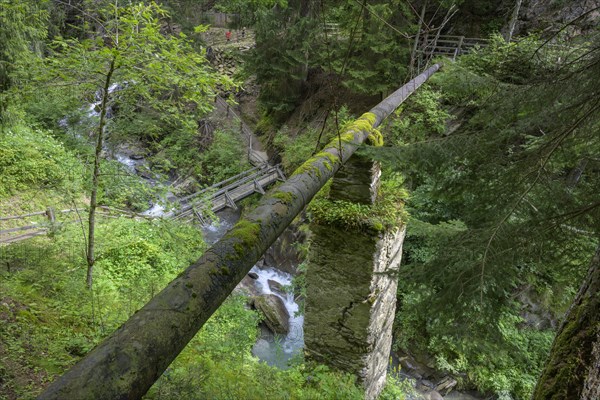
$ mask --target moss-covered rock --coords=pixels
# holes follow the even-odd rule
[[[282,300],[277,296],[273,294],[264,294],[254,299],[254,303],[256,308],[264,315],[265,319],[264,321],[269,328],[275,333],[282,334],[287,334],[289,331],[289,314]]]

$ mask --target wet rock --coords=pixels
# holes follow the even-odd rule
[[[256,286],[255,280],[248,275],[243,278],[241,282],[236,286],[235,291],[240,292],[248,296],[247,302],[251,307],[255,307],[255,299],[260,296],[260,292]]]
[[[426,394],[425,394],[424,398],[428,400],[444,400],[440,393],[434,390],[433,390]]]
[[[265,318],[264,322],[274,333],[285,334],[289,333],[289,314],[282,300],[277,296],[273,294],[264,294],[255,298],[254,304],[257,309],[262,312]]]
[[[267,251],[264,258],[264,264],[268,266],[274,267],[280,270],[296,276],[297,272],[296,266],[301,263],[300,256],[296,248],[293,244],[302,241],[302,234],[292,228],[288,228],[280,235],[274,243]]]
[[[286,296],[286,293],[283,285],[280,283],[276,281],[270,279],[266,282],[268,282],[269,287],[272,292],[284,297]]]
[[[426,388],[433,389],[435,385],[429,380],[425,379],[424,379],[419,383]]]
[[[416,384],[416,389],[422,393],[422,398],[425,400],[444,400],[440,393],[431,388],[434,386],[433,383],[427,380],[422,380]]]
[[[254,280],[258,279],[259,276],[257,276],[259,275],[253,272],[251,272],[247,274],[248,276]]]
[[[457,384],[457,381],[451,377],[447,376],[440,380],[435,387],[435,391],[439,392],[445,396],[446,395],[451,391],[452,391]]]

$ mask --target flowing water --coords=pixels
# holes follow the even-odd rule
[[[250,270],[258,275],[256,282],[261,294],[273,294],[282,299],[287,310],[290,316],[289,323],[289,333],[286,335],[278,335],[274,334],[267,329],[261,329],[261,336],[253,348],[253,354],[270,365],[276,366],[283,369],[287,368],[289,360],[300,353],[303,347],[304,341],[304,334],[303,329],[304,315],[297,315],[300,306],[295,302],[295,297],[293,292],[282,293],[272,290],[268,282],[270,280],[277,282],[285,287],[291,285],[292,281],[292,275],[271,267],[261,269],[255,266]]]
[[[289,360],[302,351],[304,342],[303,327],[304,319],[302,315],[296,315],[300,307],[295,301],[293,293],[280,293],[272,291],[268,283],[269,280],[275,281],[285,287],[291,285],[292,275],[272,267],[259,268],[255,265],[250,271],[258,274],[255,284],[260,294],[273,294],[282,299],[290,317],[289,333],[285,335],[275,335],[265,327],[261,325],[261,334],[252,351],[255,356],[268,364],[282,368],[287,368]],[[202,227],[206,242],[211,245],[220,239],[235,223],[239,217],[239,212],[227,209],[218,213],[219,221]]]

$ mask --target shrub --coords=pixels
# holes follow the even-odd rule
[[[0,198],[9,196],[20,190],[33,189],[64,188],[68,187],[72,189],[80,184],[83,173],[80,162],[64,148],[62,144],[45,132],[21,126],[16,126],[9,128],[3,128],[0,132]]]

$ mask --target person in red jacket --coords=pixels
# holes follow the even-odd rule
[[[227,43],[229,43],[231,38],[231,32],[229,29],[225,34]]]

